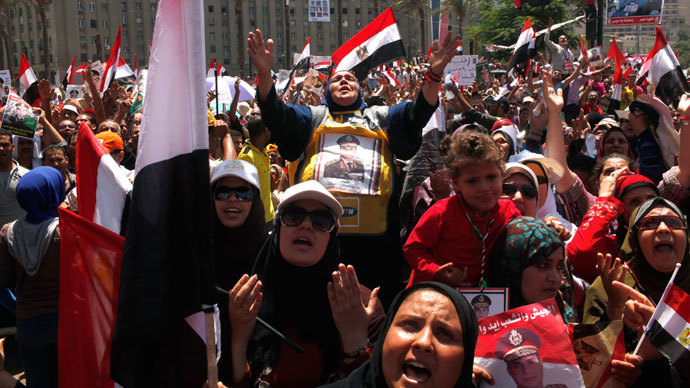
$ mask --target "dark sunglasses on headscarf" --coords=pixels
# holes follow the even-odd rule
[[[236,187],[218,186],[213,192],[213,198],[216,200],[223,201],[227,200],[234,194],[238,201],[245,202],[249,202],[253,200],[254,194],[251,188],[245,187]]]
[[[280,220],[283,226],[293,227],[296,226],[301,225],[305,218],[308,216],[314,229],[324,232],[330,232],[334,229],[336,221],[332,213],[326,210],[317,210],[309,212],[303,208],[298,206],[289,206],[280,212]]]
[[[682,230],[686,229],[682,219],[676,216],[650,216],[644,218],[639,222],[638,229],[641,230],[651,230],[655,229],[663,222],[668,228],[678,230]]]
[[[502,193],[505,195],[512,196],[519,190],[523,196],[528,199],[535,199],[537,195],[537,189],[531,186],[527,185],[523,185],[519,186],[514,184],[502,183]]]

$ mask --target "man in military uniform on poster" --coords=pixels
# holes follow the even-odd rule
[[[541,340],[535,332],[527,328],[517,328],[511,330],[503,335],[496,344],[495,353],[497,358],[501,359],[506,363],[508,374],[511,376],[518,388],[568,388],[563,384],[552,384],[544,385],[543,380],[543,362],[539,354],[539,349],[541,345]]]
[[[355,136],[347,134],[338,138],[337,143],[340,148],[340,158],[326,163],[323,176],[327,178],[337,178],[342,179],[364,181],[364,165],[361,159],[356,157],[357,148],[360,144],[359,139]]]
[[[491,299],[487,296],[483,294],[480,294],[471,299],[471,304],[478,320],[485,318],[489,316],[489,308],[491,304]]]

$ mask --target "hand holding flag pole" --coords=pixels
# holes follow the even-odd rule
[[[636,347],[632,355],[637,355],[640,350],[641,346],[644,341],[647,334],[650,330],[653,322],[659,319],[659,315],[664,311],[660,309],[656,309],[650,319],[646,326],[644,327],[644,331],[638,342]],[[681,266],[681,263],[676,263],[674,271],[659,301],[664,301],[670,289],[674,282],[676,276]]]

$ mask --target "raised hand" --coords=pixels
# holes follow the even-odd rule
[[[630,169],[626,166],[613,172],[608,176],[606,176],[600,180],[599,197],[603,197],[612,196],[615,194],[615,190],[618,179],[631,174]]]
[[[616,281],[613,282],[613,287],[617,289],[629,297],[630,299],[625,302],[623,313],[623,320],[624,324],[634,329],[639,334],[643,333],[644,328],[651,318],[655,310],[654,304],[643,294],[631,287],[623,283]]]
[[[603,255],[602,253],[597,253],[597,268],[603,285],[608,297],[607,312],[608,317],[612,320],[621,319],[624,305],[627,299],[627,295],[623,292],[613,286],[613,281],[624,282],[626,273],[625,266],[619,258],[613,259],[610,254]]]
[[[268,39],[265,44],[260,30],[256,28],[255,33],[250,32],[247,41],[248,45],[247,50],[251,60],[254,64],[259,74],[270,74],[271,69],[274,61],[274,48],[273,39]]]
[[[555,91],[553,85],[552,74],[548,71],[546,69],[542,69],[542,73],[543,95],[548,108],[549,114],[556,114],[556,111],[560,116],[560,112],[564,105],[564,102],[562,94],[562,89]]]
[[[50,87],[50,83],[47,79],[43,79],[39,82],[38,87],[41,100],[46,101],[50,100],[50,99],[52,95],[52,91]]]
[[[260,291],[262,286],[256,275],[249,276],[244,274],[231,290],[229,294],[229,313],[232,330],[232,338],[234,343],[237,342],[246,346],[252,334],[258,313],[261,306],[263,295]]]
[[[468,268],[466,267],[462,270],[454,266],[452,262],[449,262],[439,267],[435,275],[434,280],[445,284],[452,287],[456,287],[471,286],[471,284],[465,282],[467,275]]]
[[[377,297],[379,288],[374,289],[369,296],[369,300],[365,302],[362,298],[358,280],[353,266],[340,264],[337,271],[333,272],[332,277],[333,281],[327,284],[327,291],[333,319],[340,335],[344,353],[353,353],[368,342],[368,329],[371,318],[376,315],[379,302]]]
[[[429,59],[429,68],[434,75],[442,75],[445,68],[452,58],[456,53],[457,47],[460,41],[460,35],[458,34],[451,39],[451,34],[447,34],[443,42],[441,44],[437,39],[432,43],[430,56]]]

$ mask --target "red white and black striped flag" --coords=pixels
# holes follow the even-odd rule
[[[535,33],[530,21],[529,18],[527,18],[517,42],[508,66],[508,71],[509,77],[512,76],[516,78],[518,74],[525,75],[527,69],[529,65],[529,59],[533,56],[535,47],[534,46]]]
[[[637,82],[639,85],[646,79],[649,84],[655,87],[655,95],[668,105],[675,103],[679,100],[680,96],[686,92],[690,92],[690,88],[680,66],[678,59],[666,39],[660,27],[656,25],[656,40],[654,46],[642,65]]]
[[[122,263],[117,312],[117,321],[111,348],[111,377],[124,387],[202,387],[207,376],[207,363],[202,306],[213,304],[215,300],[211,240],[210,184],[208,154],[208,130],[205,76],[206,75],[203,1],[161,0],[158,7],[151,51],[136,170]],[[185,98],[170,98],[177,89],[177,84],[185,85]]]
[[[331,59],[335,67],[335,71],[352,70],[358,79],[363,80],[370,70],[381,64],[396,60],[405,56],[404,46],[397,26],[393,10],[389,7],[368,25],[339,48],[332,54]]]
[[[679,287],[674,284],[675,272],[652,316],[645,330],[646,335],[651,343],[666,357],[674,364],[690,365],[690,296]]]

